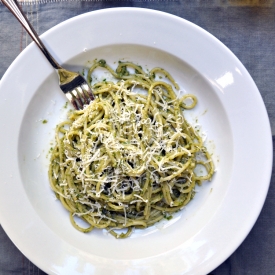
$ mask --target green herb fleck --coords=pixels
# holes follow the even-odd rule
[[[129,75],[129,71],[127,70],[127,66],[123,66],[123,65],[119,67],[116,69],[117,74],[118,72],[119,77],[128,76]]]
[[[172,216],[167,216],[166,219],[168,220],[170,220],[174,217]]]
[[[135,69],[135,74],[139,74],[141,72],[139,70]],[[142,70],[142,67],[139,65],[138,67]]]
[[[106,65],[106,61],[102,59],[98,61],[98,62],[101,67],[105,67]]]

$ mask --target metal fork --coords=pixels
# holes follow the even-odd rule
[[[61,67],[48,51],[31,24],[30,23],[16,0],[2,0],[2,3],[6,6],[22,25],[39,48],[56,71],[59,77],[59,84],[61,89],[73,106],[78,110],[83,109],[85,105],[89,104],[94,98],[92,91],[83,76],[75,72],[69,71]]]

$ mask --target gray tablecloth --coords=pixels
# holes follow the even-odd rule
[[[273,145],[275,140],[275,97],[274,93],[275,83],[275,5],[273,1],[265,0],[179,0],[172,1],[166,0],[114,0],[106,1],[102,0],[86,1],[34,1],[30,6],[26,3],[22,5],[29,18],[40,35],[50,28],[67,19],[80,14],[94,10],[112,7],[141,7],[164,11],[184,18],[200,26],[215,36],[228,46],[241,61],[247,69],[256,83],[264,100],[270,119],[273,137]],[[274,165],[269,193],[263,209],[255,225],[246,239],[234,253],[222,264],[210,273],[216,275],[270,275],[275,274],[275,190],[275,170]],[[4,74],[7,68],[17,56],[31,41],[18,23],[0,2],[0,78]],[[11,242],[0,226],[0,275],[9,275],[13,274],[28,275],[46,274],[29,261]]]

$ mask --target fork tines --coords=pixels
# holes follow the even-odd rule
[[[80,110],[84,108],[84,105],[88,105],[93,99],[94,101],[94,96],[89,86],[83,76],[79,75],[78,75],[71,81],[65,84],[59,86],[64,93],[69,101],[71,102],[75,109]]]

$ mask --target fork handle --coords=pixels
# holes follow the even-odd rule
[[[2,2],[11,12],[21,24],[25,29],[36,44],[51,64],[56,70],[61,69],[61,67],[48,51],[31,24],[24,13],[16,0],[1,0]]]

